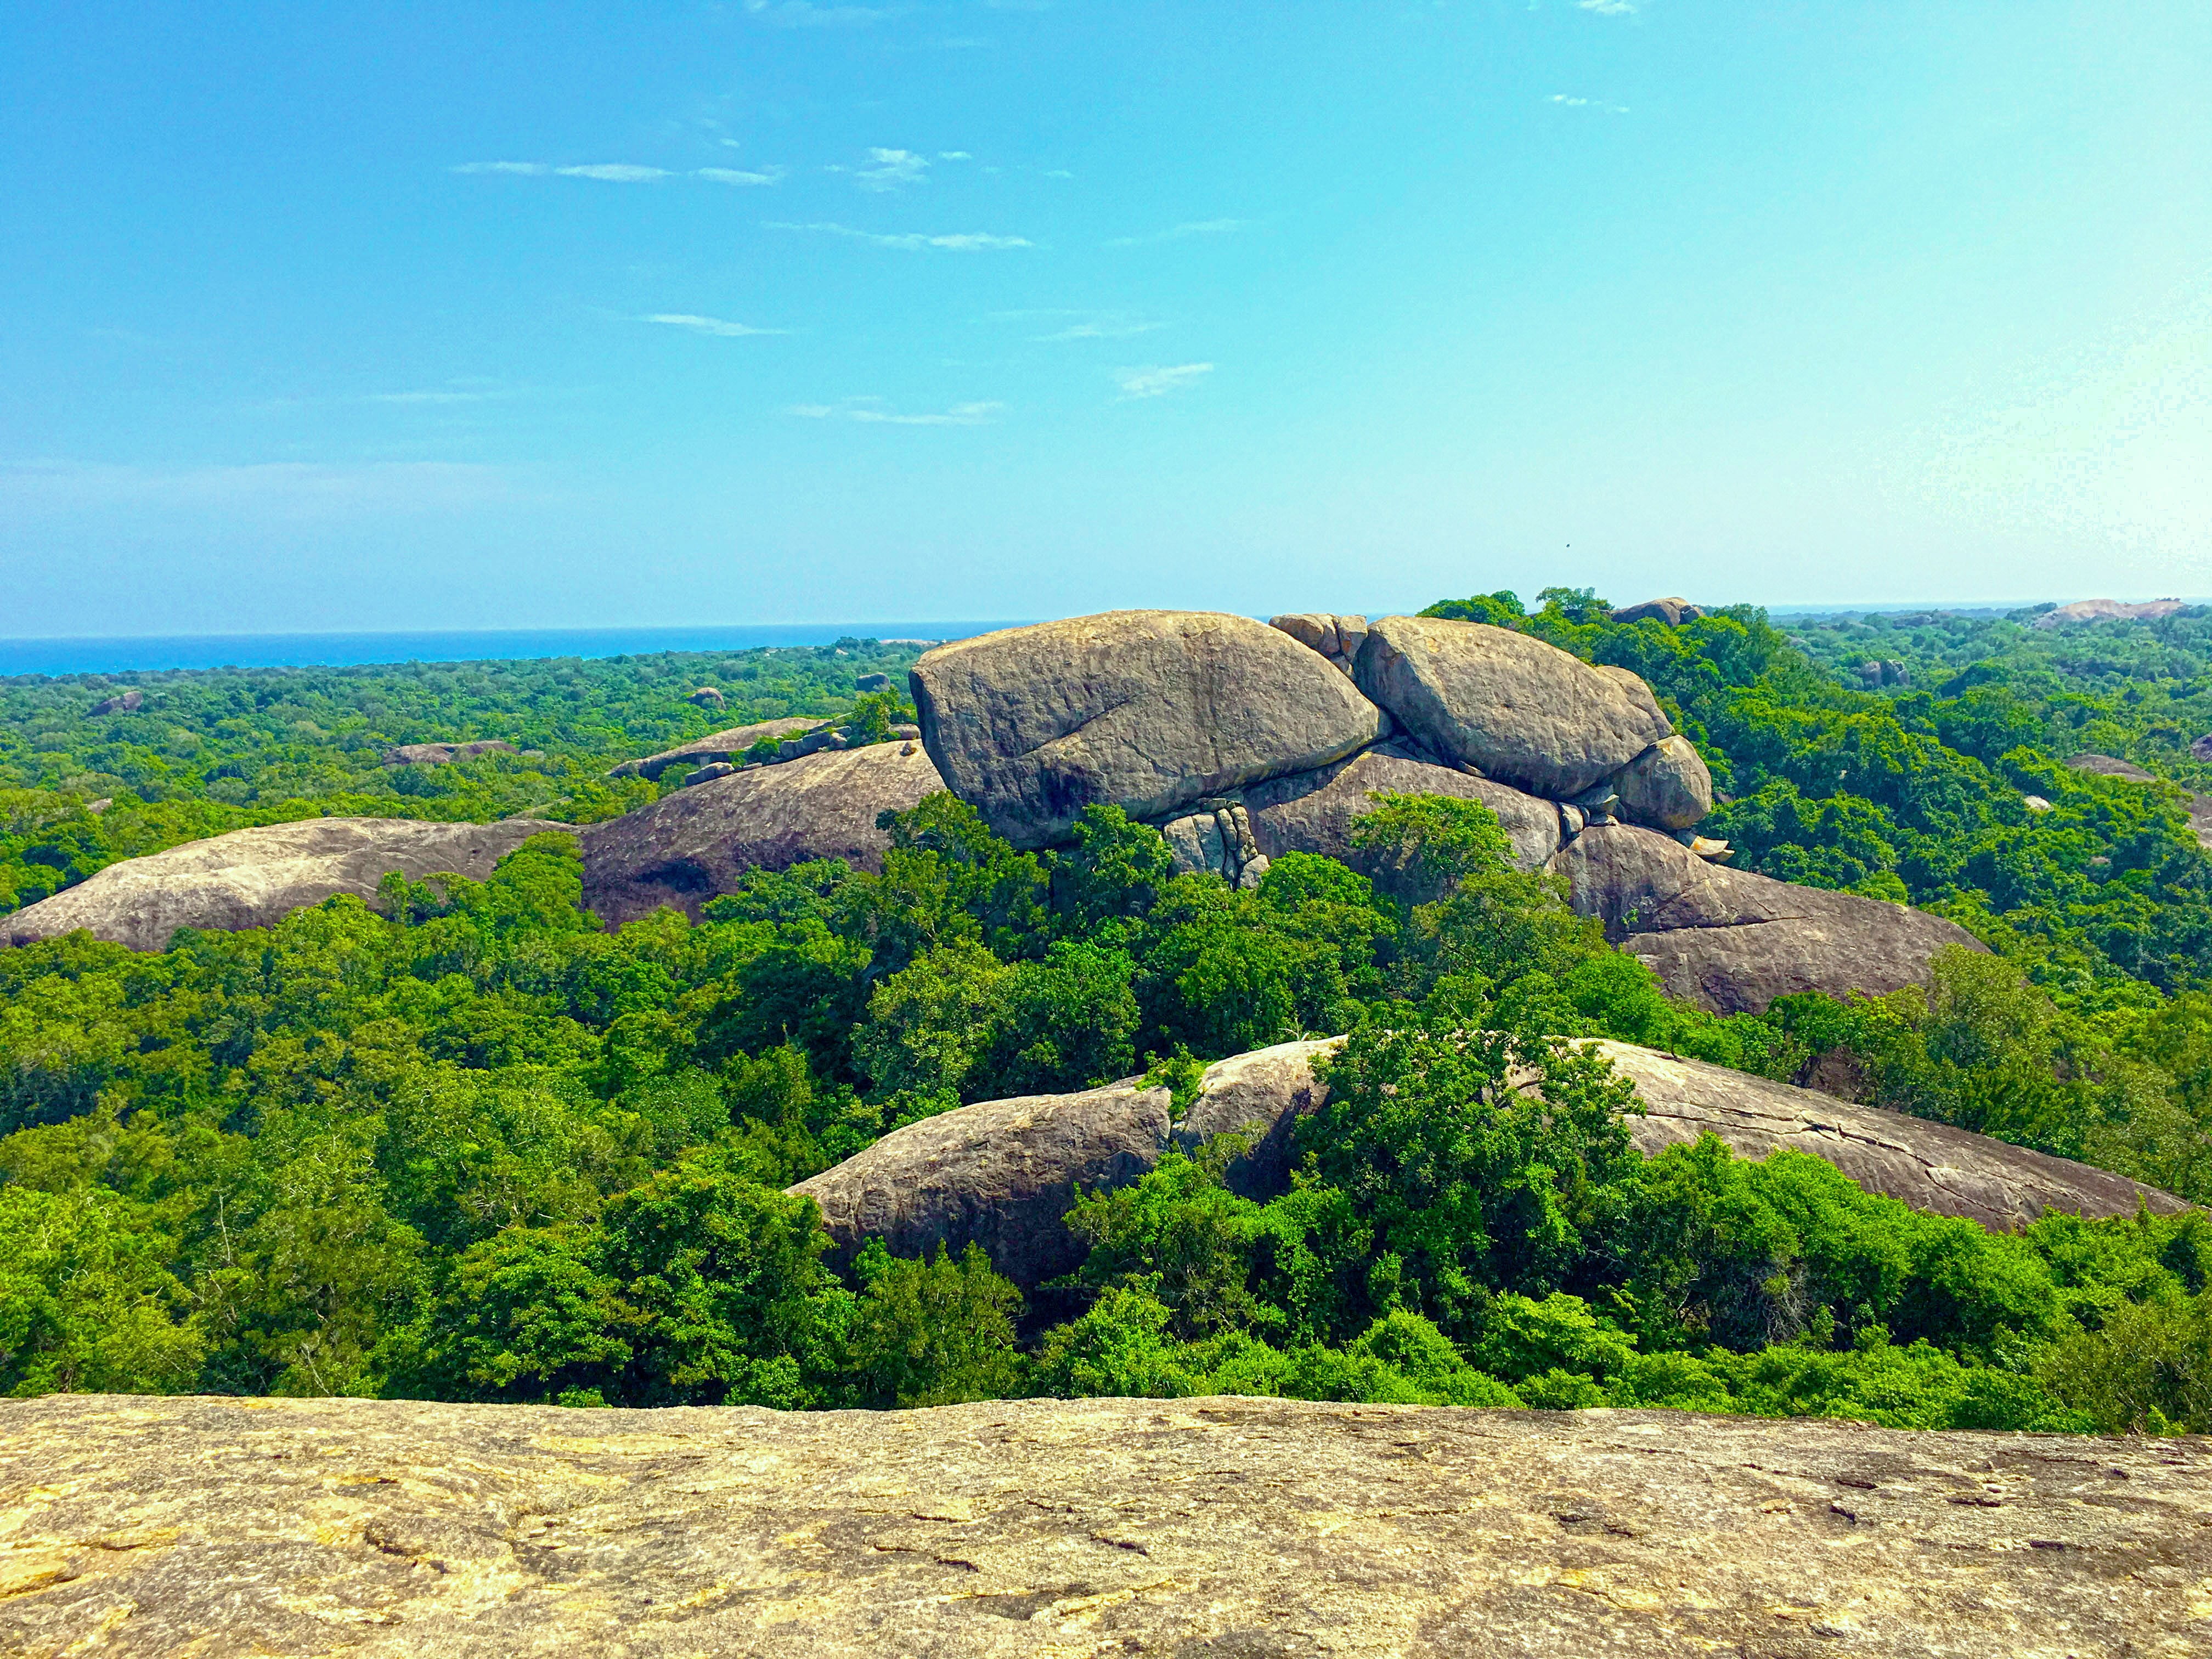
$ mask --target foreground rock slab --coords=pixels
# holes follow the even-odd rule
[[[910,1413],[789,1414],[746,1408],[610,1412],[351,1401],[170,1400],[89,1396],[0,1405],[0,1502],[8,1512],[0,1649],[15,1655],[392,1656],[394,1659],[622,1655],[630,1659],[890,1659],[969,1656],[1547,1659],[1682,1655],[2184,1658],[2212,1646],[2212,1450],[2206,1441],[1899,1432],[1835,1422],[1717,1419],[1662,1412],[1528,1413],[1317,1404],[1249,1399],[992,1402]]]
[[[79,884],[0,920],[0,941],[19,946],[82,928],[100,939],[145,951],[165,951],[177,929],[236,930],[272,926],[291,911],[343,893],[373,900],[384,873],[397,870],[416,881],[442,872],[483,880],[501,859],[537,833],[574,830],[575,826],[546,820],[514,819],[488,825],[362,818],[319,818],[241,830],[109,866]]]
[[[908,740],[827,751],[770,767],[753,768],[716,778],[582,831],[586,907],[612,928],[663,908],[681,909],[696,921],[706,902],[734,888],[750,869],[781,870],[810,860],[841,858],[857,866],[878,870],[890,837],[876,825],[883,811],[908,811],[945,786],[919,744]]]
[[[1608,939],[1651,967],[1668,994],[1721,1013],[1763,1012],[1778,995],[1802,992],[1883,994],[1927,981],[1932,957],[1947,944],[1978,951],[1985,948],[1955,923],[1900,904],[1787,883],[1706,862],[1671,837],[1639,827],[1618,824],[1589,829],[1562,849],[1553,866],[1568,878],[1575,909],[1603,921]]]
[[[1285,634],[1248,617],[1209,612],[1123,611],[992,633],[928,652],[909,672],[924,742],[951,788],[1016,847],[1031,849],[1064,840],[1084,807],[1116,805],[1135,817],[1169,817],[1180,808],[1276,775],[1314,769],[1349,755],[1381,736],[1383,715],[1326,660]]]

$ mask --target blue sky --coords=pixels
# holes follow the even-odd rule
[[[2212,9],[2196,3],[1702,4],[1680,0],[1223,4],[1053,0],[866,4],[133,5],[15,0],[0,31],[0,635],[1046,616],[1121,605],[1385,610],[1499,586],[1793,604],[2212,593]]]

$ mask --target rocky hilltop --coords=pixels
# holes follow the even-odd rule
[[[910,671],[920,731],[855,750],[830,729],[786,720],[738,727],[617,768],[649,778],[702,762],[679,793],[581,834],[589,903],[611,926],[666,905],[692,913],[752,870],[830,856],[872,865],[886,844],[876,818],[948,787],[1018,848],[1060,843],[1084,808],[1108,804],[1161,828],[1180,865],[1252,886],[1285,851],[1343,858],[1408,898],[1425,897],[1352,846],[1352,823],[1377,791],[1451,794],[1482,801],[1499,816],[1522,866],[1564,874],[1578,911],[1601,918],[1614,942],[1650,964],[1671,994],[1718,1012],[1757,1011],[1790,991],[1884,993],[1924,979],[1930,956],[1946,944],[1979,948],[1961,928],[1901,905],[1786,884],[1726,867],[1727,848],[1696,833],[1713,803],[1706,765],[1634,673],[1592,665],[1528,635],[1479,623],[1411,617],[1285,616],[1271,623],[1219,613],[1127,611],[994,633],[932,649]],[[352,852],[302,864],[297,831],[246,830],[122,865],[9,918],[9,937],[32,940],[79,927],[140,949],[159,949],[176,927],[251,927],[337,892],[374,892],[376,869],[479,871],[459,853],[424,866],[425,826],[343,819],[318,834]],[[486,845],[557,824],[478,830]],[[746,762],[772,738],[772,760]]]
[[[369,1401],[64,1397],[1,1404],[0,1650],[28,1656],[495,1656],[908,1659],[913,1656],[1174,1656],[1178,1659],[1425,1655],[1571,1659],[1591,1656],[2067,1656],[2180,1659],[2212,1648],[2212,1447],[2204,1441],[1888,1431],[1835,1421],[1768,1421],[1643,1411],[1505,1412],[1251,1400],[1001,1401],[915,1412],[786,1414],[745,1408],[615,1412]]]

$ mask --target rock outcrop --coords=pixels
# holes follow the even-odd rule
[[[1676,735],[1662,739],[1615,774],[1612,781],[1620,798],[1619,813],[1632,822],[1665,830],[1685,830],[1703,820],[1712,809],[1712,785],[1709,768],[1687,738]]]
[[[1358,687],[1441,757],[1472,765],[1486,775],[1552,799],[1571,799],[1617,771],[1671,733],[1671,727],[1639,680],[1635,687],[1530,635],[1481,623],[1392,616],[1372,623],[1354,668]]]
[[[1272,617],[1268,625],[1287,634],[1325,658],[1349,675],[1370,629],[1367,617],[1358,614],[1291,613]]]
[[[1247,617],[1203,612],[1120,611],[984,635],[927,653],[909,672],[925,744],[949,787],[1015,846],[1030,849],[1065,839],[1085,807],[1110,803],[1140,818],[1170,818],[1188,805],[1279,775],[1322,767],[1376,741],[1383,717],[1341,674],[1284,633]]]
[[[2069,769],[2152,786],[2161,781],[2155,775],[2140,766],[2123,759],[2087,750],[2070,757],[2065,763]],[[2200,846],[2212,851],[2212,797],[2182,789],[2182,804],[2192,833]]]
[[[1248,1144],[1224,1168],[1226,1184],[1243,1196],[1262,1201],[1289,1188],[1297,1121],[1328,1098],[1312,1063],[1342,1043],[1334,1038],[1285,1043],[1223,1060],[1206,1068],[1197,1100],[1176,1120],[1167,1091],[1127,1081],[1077,1093],[980,1103],[911,1125],[790,1190],[815,1198],[841,1257],[848,1258],[872,1236],[904,1256],[981,1243],[1000,1272],[1026,1290],[1079,1267],[1085,1252],[1062,1219],[1078,1188],[1107,1191],[1139,1180],[1170,1146],[1193,1154],[1218,1134],[1240,1133]],[[1784,1146],[1822,1158],[1865,1188],[1930,1214],[1964,1217],[1996,1230],[2018,1229],[2052,1209],[2095,1218],[2187,1209],[2181,1199],[2103,1170],[1934,1122],[1620,1042],[1597,1045],[1636,1085],[1647,1112],[1627,1120],[1633,1145],[1649,1156],[1710,1131],[1740,1155],[1757,1159]]]
[[[94,718],[117,714],[136,713],[143,707],[145,696],[142,690],[133,689],[107,697],[96,703],[89,712]]]
[[[741,756],[763,737],[785,738],[811,730],[824,723],[817,718],[788,718],[758,722],[716,732],[648,757],[620,763],[609,775],[617,778],[637,775],[656,781],[664,771],[674,766],[693,767],[716,762],[730,762]]]
[[[1079,1267],[1085,1252],[1062,1221],[1078,1188],[1113,1188],[1134,1182],[1156,1164],[1171,1128],[1170,1091],[1132,1080],[1072,1094],[1024,1097],[981,1103],[912,1123],[790,1190],[816,1200],[840,1257],[848,1259],[869,1237],[880,1237],[896,1255],[927,1256],[944,1244],[957,1255],[972,1243],[983,1246],[1000,1272],[1026,1289]]]
[[[1634,1144],[1648,1156],[1711,1131],[1741,1156],[1758,1159],[1783,1146],[1823,1158],[1870,1192],[1894,1198],[1923,1212],[1967,1218],[1995,1231],[2015,1231],[2053,1210],[2098,1218],[2135,1215],[2140,1203],[2161,1214],[2187,1210],[2184,1200],[2107,1171],[1901,1113],[1839,1101],[1830,1096],[1624,1042],[1601,1041],[1596,1044],[1636,1085],[1646,1115],[1629,1121]]]
[[[515,745],[504,740],[477,740],[461,743],[433,743],[398,745],[383,751],[382,763],[389,768],[413,765],[442,765],[471,760],[489,753],[518,754]]]
[[[880,812],[908,810],[944,784],[919,744],[908,740],[819,753],[776,766],[749,768],[677,793],[622,817],[583,829],[586,905],[609,927],[617,927],[662,907],[681,909],[696,920],[706,901],[733,889],[750,868],[780,870],[813,859],[842,858],[862,868],[878,869],[889,838],[876,824]]]
[[[2043,629],[2067,624],[2109,620],[2154,620],[2177,613],[2186,607],[2182,599],[2169,598],[2137,604],[2129,604],[2106,599],[2089,599],[2061,605],[2034,618],[2032,626]]]
[[[0,1589],[0,1649],[23,1655],[355,1655],[360,1659],[1257,1659],[1439,1655],[1478,1659],[2015,1656],[2179,1658],[2212,1648],[2212,1445],[2206,1441],[1887,1431],[1851,1422],[1718,1418],[1664,1411],[1513,1412],[1218,1398],[988,1401],[915,1412],[787,1413],[749,1407],[612,1411],[352,1400],[57,1397],[0,1403],[0,1476],[11,1522]]]
[[[1984,949],[1958,925],[1900,904],[1791,884],[1707,862],[1669,836],[1636,826],[1617,825],[1588,828],[1554,858],[1553,867],[1567,876],[1576,909],[1604,921],[1608,938],[1651,967],[1669,994],[1718,1012],[1762,1012],[1778,995],[1804,991],[1881,994],[1925,981],[1931,957],[1946,944]]]
[[[1562,844],[1562,818],[1556,804],[1456,769],[1438,765],[1398,744],[1383,744],[1334,765],[1250,787],[1242,793],[1259,852],[1271,859],[1292,851],[1322,854],[1343,861],[1403,901],[1424,902],[1438,895],[1378,855],[1354,848],[1353,820],[1373,809],[1375,793],[1437,794],[1479,800],[1496,813],[1514,846],[1516,859],[1523,869],[1540,869]]]
[[[81,884],[0,919],[0,938],[17,946],[83,928],[99,938],[146,951],[165,951],[177,929],[235,930],[271,926],[292,910],[347,893],[374,901],[383,874],[396,870],[416,880],[449,872],[477,880],[489,877],[498,860],[535,834],[574,830],[570,824],[528,818],[481,824],[333,817],[245,829],[109,866]]]
[[[1648,619],[1659,620],[1670,626],[1677,626],[1686,621],[1698,619],[1705,614],[1702,608],[1678,596],[1669,596],[1635,604],[1611,612],[1611,620],[1617,623],[1629,623]]]

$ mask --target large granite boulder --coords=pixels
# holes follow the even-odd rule
[[[415,765],[444,765],[472,760],[488,753],[518,754],[515,745],[504,740],[493,739],[454,743],[429,743],[397,745],[384,751],[381,763],[389,768]]]
[[[1495,811],[1513,844],[1516,861],[1523,870],[1540,869],[1558,851],[1563,836],[1559,810],[1553,803],[1459,769],[1437,764],[1401,746],[1389,743],[1320,769],[1277,779],[1245,789],[1243,797],[1257,847],[1270,860],[1287,852],[1308,852],[1338,859],[1402,900],[1422,902],[1438,895],[1381,855],[1356,849],[1352,837],[1354,820],[1375,808],[1374,793],[1392,793],[1442,795],[1478,800]]]
[[[890,838],[876,824],[880,812],[909,810],[944,784],[919,744],[908,740],[824,751],[781,764],[745,769],[679,792],[617,819],[588,826],[582,832],[586,904],[607,927],[618,927],[662,907],[680,909],[696,921],[706,902],[732,889],[749,869],[780,870],[809,860],[839,857],[860,867],[878,870]]]
[[[384,874],[396,870],[416,880],[446,872],[483,880],[503,856],[538,833],[574,830],[572,824],[524,818],[483,824],[333,817],[245,829],[109,866],[81,884],[0,919],[0,939],[17,946],[83,928],[99,938],[144,951],[165,951],[176,929],[235,930],[270,926],[294,910],[345,893],[373,901]]]
[[[1554,858],[1552,866],[1568,877],[1575,908],[1604,921],[1608,938],[1651,967],[1669,994],[1717,1012],[1762,1012],[1777,996],[1800,992],[1882,994],[1927,980],[1929,959],[1945,945],[1984,949],[1958,925],[1901,904],[1788,883],[1707,862],[1670,836],[1630,824],[1588,828]]]
[[[0,1497],[11,1516],[0,1589],[0,1650],[27,1655],[349,1655],[353,1659],[690,1659],[1310,1658],[1544,1659],[2080,1655],[2170,1659],[2212,1649],[2212,1445],[2208,1440],[1892,1431],[1851,1421],[1717,1417],[1659,1410],[1498,1411],[1251,1399],[992,1401],[921,1411],[781,1413],[757,1407],[588,1410],[387,1400],[56,1396],[0,1403]]]
[[[2186,609],[2184,600],[2168,598],[2131,605],[2106,599],[2088,599],[2060,605],[2034,618],[2031,625],[2038,629],[2051,629],[2066,624],[2111,620],[2158,620]]]
[[[1635,823],[1667,830],[1686,830],[1701,821],[1712,809],[1712,785],[1709,768],[1688,739],[1678,734],[1662,740],[1615,774],[1611,781],[1620,797],[1620,814]]]
[[[608,775],[617,778],[636,775],[656,781],[670,767],[690,767],[731,760],[742,756],[763,737],[785,738],[812,729],[824,723],[820,719],[797,717],[767,720],[718,732],[650,756],[620,763]]]
[[[925,744],[949,787],[1015,846],[1030,849],[1066,839],[1080,811],[1095,804],[1117,805],[1134,817],[1170,818],[1179,808],[1278,775],[1314,769],[1349,755],[1380,737],[1384,718],[1328,661],[1284,633],[1250,618],[1218,613],[1126,611],[998,632],[944,646],[922,656],[909,674]]]
[[[1670,626],[1678,626],[1684,622],[1701,618],[1705,614],[1702,608],[1678,596],[1669,596],[1645,601],[1613,611],[1610,620],[1617,623],[1628,623],[1648,619],[1658,620]]]
[[[1026,1289],[1079,1267],[1086,1253],[1063,1223],[1078,1187],[1110,1188],[1134,1182],[1155,1164],[1171,1129],[1170,1091],[1129,1080],[1073,1094],[1025,1097],[985,1102],[922,1120],[894,1132],[844,1162],[789,1189],[816,1200],[840,1257],[848,1258],[870,1237],[880,1237],[896,1255],[925,1256],[946,1245],[957,1255],[972,1243],[981,1244],[1000,1272]]]
[[[1372,623],[1353,670],[1357,685],[1439,756],[1472,765],[1488,776],[1534,793],[1559,799],[1575,796],[1606,778],[1671,734],[1671,726],[1640,681],[1625,670],[1601,671],[1551,645],[1516,632],[1476,623],[1393,616]]]

